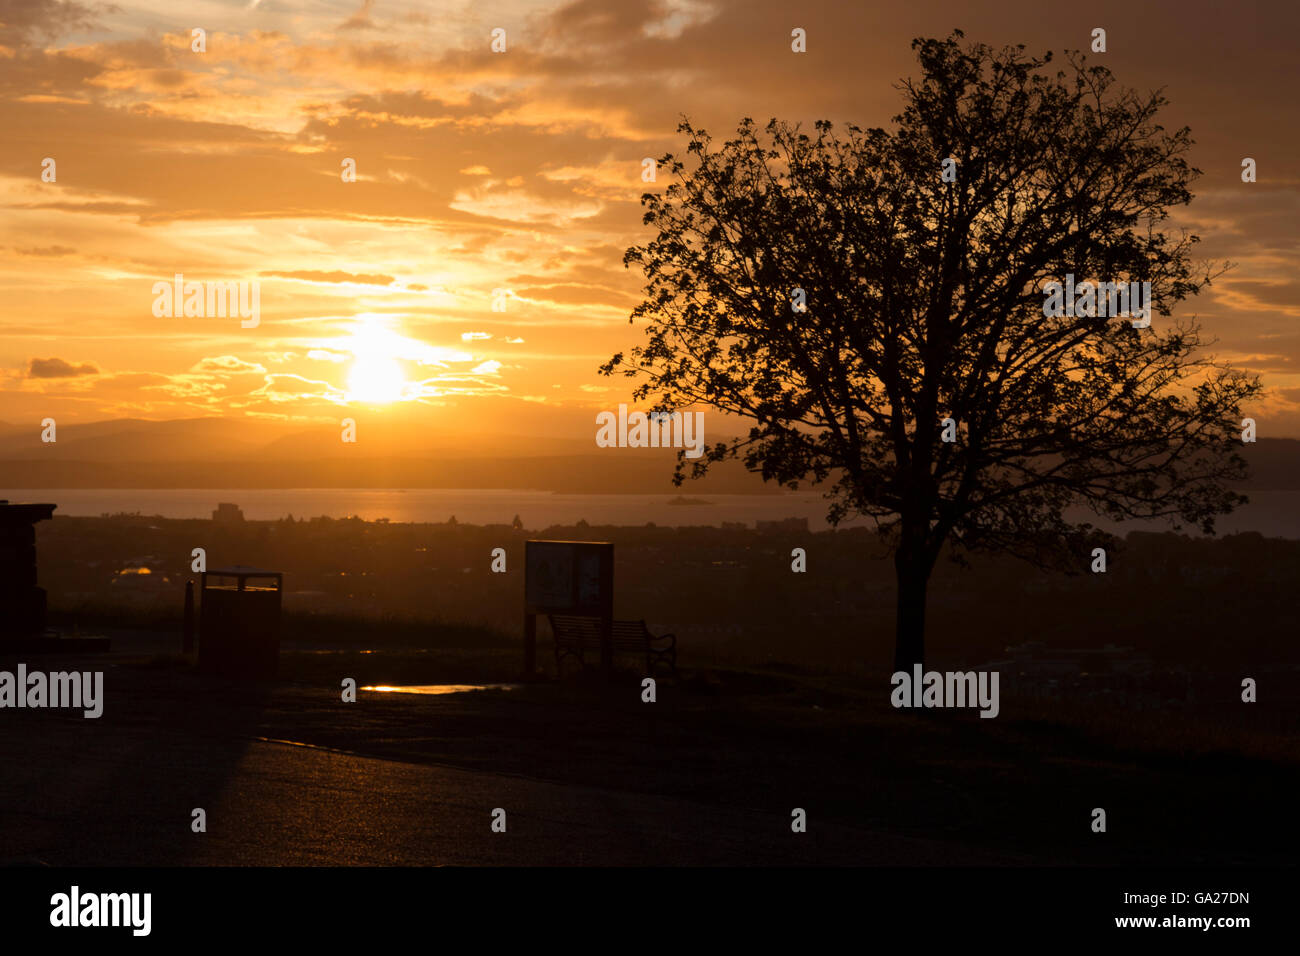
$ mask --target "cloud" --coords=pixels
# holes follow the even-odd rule
[[[559,304],[576,305],[593,305],[617,308],[630,308],[639,302],[639,297],[632,293],[607,289],[603,287],[573,283],[539,286],[521,286],[514,289],[520,298],[535,301],[547,301]]]
[[[394,328],[433,350],[384,341],[380,351],[433,367],[467,369],[484,359],[450,349],[461,329],[491,329],[492,343],[523,344],[523,330],[536,347],[511,351],[511,386],[535,400],[555,382],[579,396],[601,362],[630,345],[626,313],[641,297],[639,271],[622,267],[626,246],[647,241],[638,197],[665,187],[640,182],[641,159],[683,149],[674,129],[683,112],[721,138],[745,115],[885,125],[900,105],[894,82],[917,71],[908,43],[917,33],[941,36],[967,12],[954,0],[941,0],[906,17],[879,17],[872,7],[816,1],[799,9],[811,52],[791,54],[789,5],[780,0],[567,0],[503,9],[512,44],[506,57],[487,51],[491,12],[442,17],[430,6],[351,0],[299,6],[238,0],[215,4],[232,15],[208,26],[208,54],[191,55],[189,28],[152,0],[120,12],[88,0],[0,0],[0,125],[15,141],[0,159],[0,203],[12,218],[0,271],[10,312],[25,319],[0,331],[26,343],[19,356],[56,346],[67,354],[92,354],[107,368],[161,368],[176,395],[209,389],[196,375],[227,383],[269,366],[309,378],[276,378],[257,394],[200,397],[274,416],[294,393],[322,408],[340,397],[311,374],[340,375],[363,341],[351,341],[335,326],[361,311],[391,318]],[[1241,263],[1199,301],[1204,325],[1226,356],[1256,363],[1274,385],[1296,385],[1300,190],[1291,164],[1298,126],[1280,122],[1292,94],[1273,75],[1288,63],[1299,8],[1280,9],[1262,34],[1250,18],[1180,16],[1174,0],[1153,0],[1126,27],[1135,40],[1110,56],[1122,83],[1175,90],[1167,125],[1191,124],[1204,179],[1178,221],[1203,237],[1200,253]],[[187,273],[266,278],[261,350],[249,352],[247,333],[205,322],[150,321],[139,276],[170,276],[182,263]],[[179,407],[108,373],[58,373],[14,393],[46,409],[55,388],[80,415],[102,393],[133,413],[167,415]],[[1045,9],[1031,24],[1011,11],[983,16],[971,39],[1060,49],[1070,15]],[[489,314],[489,289],[511,287],[510,317]],[[1259,157],[1260,183],[1241,184],[1239,162],[1246,153]],[[40,183],[32,160],[57,157],[59,182]],[[356,157],[361,181],[341,185],[339,159]]]
[[[351,30],[374,29],[376,25],[369,16],[374,0],[364,0],[362,7],[337,28],[341,30]]]
[[[52,245],[43,247],[14,247],[14,251],[19,255],[35,257],[59,257],[73,254],[78,251],[70,246]]]
[[[1219,299],[1233,308],[1242,311],[1277,311],[1290,315],[1300,315],[1300,282],[1284,278],[1242,278],[1221,279],[1217,295]]]
[[[523,224],[546,223],[564,225],[574,221],[593,217],[603,209],[600,203],[575,196],[571,198],[544,198],[531,191],[520,188],[509,188],[512,184],[506,183],[503,189],[489,187],[457,191],[449,208],[479,217]]]
[[[8,46],[23,45],[40,40],[51,40],[68,33],[93,27],[97,11],[94,6],[66,0],[0,0],[0,45]],[[111,4],[98,8],[105,11],[117,10]]]
[[[242,373],[265,373],[266,369],[261,364],[245,361],[231,355],[225,355],[214,357],[205,357],[191,368],[191,372]]]
[[[341,284],[347,283],[386,286],[392,285],[396,280],[394,276],[379,274],[366,274],[337,271],[296,270],[283,272],[265,271],[259,273],[261,277],[281,278],[311,282]]]
[[[179,375],[173,377],[172,381],[165,384],[144,386],[148,390],[157,390],[174,397],[188,399],[209,397],[228,388],[224,383],[208,381],[209,376],[199,376]]]
[[[33,358],[30,362],[28,378],[66,378],[99,374],[99,369],[93,365],[88,363],[75,366],[60,358],[37,359]]]
[[[258,396],[274,404],[290,403],[308,400],[324,401],[342,404],[347,397],[342,390],[327,382],[312,380],[296,374],[267,374],[263,385],[249,394]]]

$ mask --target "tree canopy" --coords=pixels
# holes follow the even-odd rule
[[[1043,565],[1075,569],[1092,525],[1069,520],[1065,509],[1081,504],[1110,519],[1165,517],[1213,531],[1214,519],[1244,500],[1226,485],[1243,474],[1240,441],[1242,405],[1259,392],[1258,380],[1207,357],[1198,324],[1173,317],[1174,308],[1219,274],[1191,257],[1198,238],[1170,225],[1170,211],[1191,201],[1190,130],[1166,131],[1156,120],[1165,98],[1118,87],[1109,71],[1071,53],[1067,69],[1050,71],[1052,56],[964,43],[958,31],[946,39],[914,40],[922,76],[898,86],[904,102],[890,129],[742,121],[735,136],[720,145],[685,119],[686,158],[662,157],[671,185],[643,197],[644,222],[658,233],[624,256],[646,276],[645,299],[631,315],[648,323],[646,343],[612,358],[601,371],[640,378],[634,394],[664,410],[703,405],[749,421],[748,434],[711,445],[690,473],[731,456],[787,488],[809,483],[826,487],[832,524],[854,515],[873,516],[893,546],[899,578],[899,663],[921,659],[926,581],[941,548],[1004,550]],[[1046,315],[1048,282],[1151,283],[1150,327],[1105,313]]]

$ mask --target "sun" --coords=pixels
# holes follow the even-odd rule
[[[407,340],[379,323],[366,321],[356,323],[350,336],[343,345],[343,349],[352,354],[353,359],[347,382],[347,400],[369,404],[381,404],[399,401],[406,397],[407,381],[399,360],[406,357],[409,350]]]
[[[401,367],[394,358],[371,354],[357,354],[348,378],[348,400],[374,404],[387,403],[401,400],[406,383]]]

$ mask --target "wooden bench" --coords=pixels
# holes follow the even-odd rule
[[[645,655],[647,672],[653,673],[655,666],[665,661],[675,673],[676,652],[675,647],[676,639],[675,634],[653,635],[643,621],[612,621],[612,639],[613,651],[636,651]],[[553,614],[548,616],[555,643],[555,658],[558,672],[564,657],[573,656],[585,667],[585,652],[592,651],[598,658],[601,650],[600,618]]]

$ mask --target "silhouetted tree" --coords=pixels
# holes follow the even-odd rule
[[[1189,130],[1168,133],[1154,121],[1165,98],[1117,88],[1109,71],[1071,53],[1068,70],[1044,71],[1053,57],[962,43],[957,32],[945,40],[914,40],[923,77],[900,84],[905,106],[890,131],[817,122],[814,135],[773,119],[764,137],[749,118],[721,148],[686,119],[690,168],[669,153],[661,161],[674,180],[663,193],[643,196],[644,219],[659,235],[624,255],[646,273],[646,298],[631,315],[649,320],[647,344],[614,356],[601,372],[641,377],[634,394],[665,411],[700,403],[753,422],[746,436],[713,445],[690,466],[693,477],[730,456],[786,487],[829,481],[830,521],[873,515],[892,547],[898,585],[896,668],[923,661],[926,584],[942,547],[999,549],[1066,571],[1087,568],[1081,550],[1093,528],[1064,518],[1066,506],[1082,504],[1111,519],[1164,516],[1212,530],[1215,517],[1245,500],[1223,484],[1245,472],[1239,454],[1240,405],[1259,391],[1258,380],[1198,354],[1202,344],[1196,324],[1161,320],[1214,277],[1189,256],[1197,237],[1167,229],[1168,209],[1190,202]],[[1152,282],[1151,327],[1111,316],[1046,317],[1044,285],[1075,280]],[[688,461],[680,454],[674,480],[680,485]],[[795,311],[802,289],[807,311]]]

